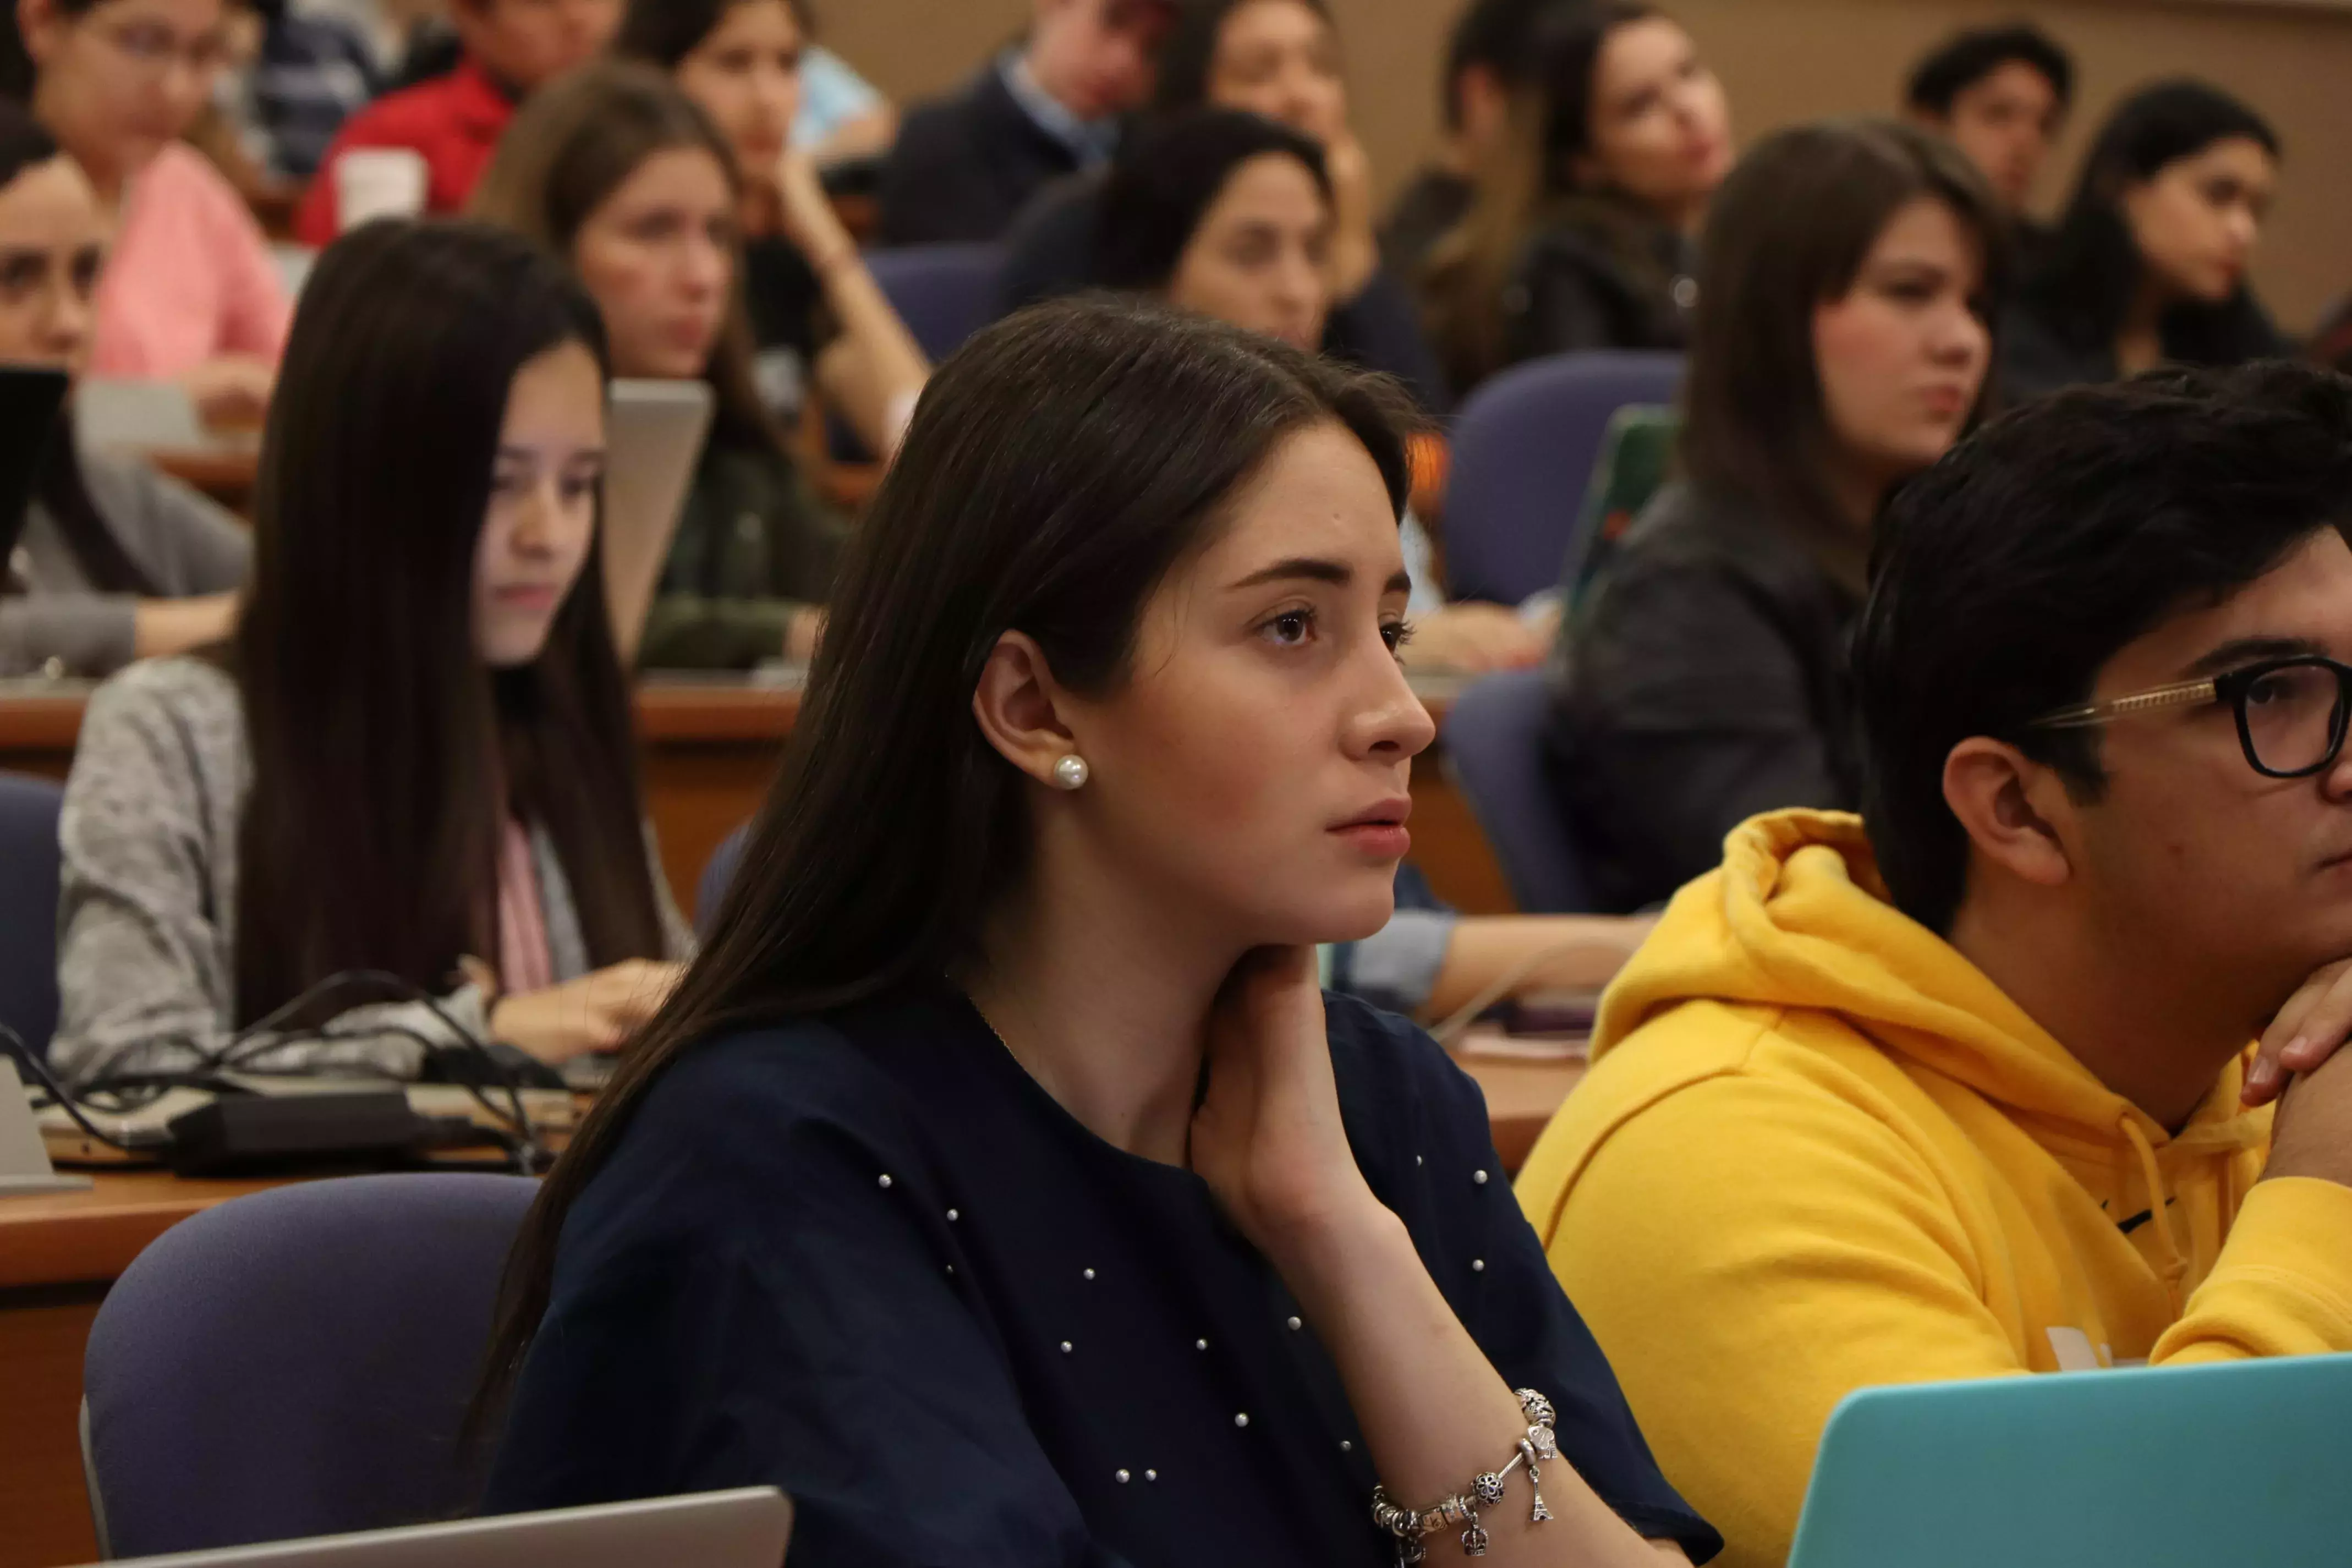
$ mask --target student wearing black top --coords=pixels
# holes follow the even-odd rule
[[[910,107],[882,174],[877,238],[887,246],[1000,238],[1032,196],[1055,179],[1105,163],[1116,145],[1120,117],[1142,104],[1150,90],[1155,58],[1178,7],[1178,0],[1035,0],[1027,38],[989,62],[957,93]]]
[[[2275,132],[2253,110],[2207,84],[2181,79],[2147,88],[2118,106],[2088,153],[2078,187],[2038,266],[2027,275],[2004,327],[2003,392],[2014,401],[2078,384],[2109,381],[2169,363],[2227,366],[2285,353],[2287,345],[2251,290],[2246,276],[2274,192],[2281,147]]]
[[[1393,401],[1381,385],[1256,335],[1142,307],[1089,301],[1054,306],[988,330],[939,373],[852,552],[793,746],[703,959],[633,1053],[550,1179],[518,1245],[485,1414],[504,1405],[488,1504],[503,1510],[771,1482],[796,1498],[799,1565],[1262,1564],[1382,1560],[1396,1544],[1374,1521],[1375,1489],[1423,1510],[1495,1474],[1492,1500],[1430,1525],[1429,1552],[1451,1562],[1474,1528],[1500,1564],[1652,1564],[1720,1544],[1657,1473],[1616,1385],[1507,1190],[1475,1087],[1410,1025],[1316,991],[1312,943],[1370,932],[1390,916],[1410,763],[1433,733],[1394,661],[1409,589],[1395,527],[1408,479]]]
[[[2026,214],[2034,184],[2066,120],[2072,103],[2074,68],[2066,50],[2039,28],[2026,22],[1964,31],[1940,46],[1917,65],[1906,89],[1905,108],[1916,121],[1952,140],[1985,176],[2016,225],[2021,260],[2035,261],[2049,235]]]
[[[1369,163],[1349,124],[1349,102],[1337,29],[1326,0],[1197,0],[1186,7],[1163,52],[1152,113],[1160,121],[1205,107],[1245,110],[1288,126],[1318,144],[1332,194],[1334,221],[1328,259],[1333,300],[1322,345],[1327,354],[1402,380],[1425,411],[1443,414],[1448,406],[1442,378],[1422,334],[1410,294],[1381,264],[1374,224]],[[1013,309],[1084,287],[1096,271],[1104,173],[1063,181],[1034,202],[1010,237],[1003,287],[1004,306]]]
[[[871,276],[855,240],[837,216],[809,155],[789,141],[801,100],[801,65],[808,37],[793,0],[633,0],[615,42],[615,53],[658,65],[702,109],[731,145],[744,188],[742,220],[744,296],[760,355],[756,368],[763,401],[780,420],[797,418],[811,379],[875,453],[893,451],[929,371],[928,362]]]
[[[1588,349],[1675,349],[1685,345],[1695,295],[1690,241],[1733,160],[1727,97],[1687,32],[1668,16],[1637,0],[1608,0],[1549,11],[1536,28],[1535,85],[1517,95],[1502,146],[1480,166],[1477,195],[1461,226],[1434,247],[1417,281],[1430,333],[1458,396],[1502,368],[1538,356]]]
[[[1722,188],[1704,237],[1677,481],[1662,491],[1621,541],[1565,627],[1556,671],[1551,758],[1570,826],[1584,846],[1605,908],[1629,911],[1660,900],[1719,861],[1725,835],[1759,811],[1798,806],[1852,809],[1859,792],[1843,644],[1863,595],[1874,523],[1895,487],[1936,461],[1981,413],[2006,255],[1998,205],[1971,164],[1939,137],[1895,122],[1836,121],[1783,131],[1758,144]]]
[[[1475,195],[1475,172],[1502,153],[1514,95],[1534,85],[1537,24],[1545,12],[1577,0],[1471,0],[1457,20],[1450,40],[1441,97],[1444,137],[1437,158],[1412,179],[1395,199],[1380,231],[1383,262],[1399,279],[1414,279],[1437,243],[1466,218]]]

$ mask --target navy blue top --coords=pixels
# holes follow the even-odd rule
[[[712,1041],[664,1073],[567,1218],[551,1305],[520,1377],[488,1496],[492,1512],[548,1508],[755,1484],[776,1484],[797,1500],[794,1568],[1368,1564],[1393,1561],[1368,1512],[1376,1476],[1333,1364],[1270,1265],[1227,1223],[1197,1175],[1117,1151],[1075,1121],[1005,1051],[968,1001],[943,987]],[[1721,1542],[1662,1479],[1598,1347],[1553,1279],[1495,1155],[1481,1093],[1423,1034],[1403,1021],[1336,995],[1326,1004],[1347,1133],[1374,1193],[1402,1217],[1439,1287],[1507,1381],[1553,1400],[1562,1456],[1643,1536],[1676,1539],[1703,1562]]]

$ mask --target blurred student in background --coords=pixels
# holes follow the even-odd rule
[[[1332,212],[1324,265],[1330,276],[1322,348],[1328,355],[1399,377],[1426,411],[1443,413],[1447,405],[1443,381],[1423,341],[1410,295],[1382,267],[1373,226],[1369,166],[1348,122],[1348,97],[1338,36],[1326,0],[1201,0],[1186,7],[1163,53],[1152,118],[1162,121],[1206,107],[1246,110],[1289,127],[1318,146]],[[1113,242],[1098,178],[1066,181],[1033,203],[1008,242],[1003,302],[1013,309],[1082,287],[1096,276],[1097,245]]]
[[[64,805],[58,1067],[84,1082],[114,1072],[184,1070],[289,1005],[290,1040],[253,1065],[341,1064],[417,1077],[457,1026],[509,1043],[551,1065],[615,1046],[664,996],[687,942],[644,830],[628,698],[604,601],[598,529],[604,447],[604,333],[594,306],[559,267],[525,242],[475,227],[383,223],[360,231],[325,255],[303,298],[262,458],[252,588],[233,638],[197,656],[138,664],[92,697]],[[374,991],[314,992],[349,970],[386,971],[438,1005]]]
[[[625,0],[450,0],[449,14],[463,48],[456,68],[377,100],[349,121],[331,145],[297,216],[297,236],[309,246],[324,246],[341,229],[336,169],[343,154],[357,150],[406,150],[422,158],[425,175],[423,211],[435,215],[462,212],[520,102],[535,90],[604,50],[620,23]]]
[[[1980,171],[2012,217],[2021,262],[2037,261],[2049,234],[2026,211],[2037,180],[2067,119],[2073,101],[2074,67],[2067,52],[2045,33],[2027,22],[1965,31],[1938,47],[1916,67],[1906,91],[1906,110],[1914,121],[1952,140]]]
[[[1580,0],[1471,0],[1457,20],[1450,39],[1442,84],[1443,138],[1435,158],[1409,182],[1393,202],[1380,231],[1383,259],[1395,277],[1409,280],[1417,278],[1433,247],[1467,216],[1475,195],[1477,171],[1503,153],[1514,96],[1534,86],[1537,64],[1536,32],[1544,13]]]
[[[78,449],[70,412],[60,416],[14,558],[5,563],[5,589],[0,589],[0,676],[104,677],[136,658],[178,652],[225,636],[234,616],[233,593],[245,580],[251,550],[247,530],[209,500],[145,466]],[[80,168],[19,105],[0,99],[0,363],[56,368],[78,376],[87,364],[108,226],[94,190]]]
[[[210,421],[257,422],[266,409],[291,308],[263,235],[236,191],[202,156],[179,140],[205,109],[225,56],[223,0],[19,0],[0,33],[0,89],[26,102],[82,168],[118,232],[99,292],[89,367],[98,375],[180,381]]]
[[[810,44],[791,0],[632,0],[615,50],[667,69],[727,139],[743,187],[743,291],[759,354],[758,373],[762,398],[779,419],[797,418],[804,388],[813,375],[829,408],[841,411],[873,452],[893,451],[930,367],[868,271],[856,243],[840,221],[810,155],[793,142]]]
[[[2003,392],[2016,400],[2071,384],[2107,381],[2169,363],[2226,366],[2282,353],[2287,345],[2252,293],[2247,276],[2276,187],[2281,144],[2274,132],[2255,110],[2204,82],[2176,80],[2145,89],[2119,104],[2092,145],[2076,190],[2038,266],[2025,278],[2004,329]]]
[[[242,13],[236,67],[215,99],[237,135],[242,153],[266,174],[286,181],[307,181],[317,172],[344,122],[382,91],[383,83],[367,41],[348,20],[285,0],[232,0],[232,14]]]
[[[1609,908],[1633,910],[1655,902],[1718,862],[1724,835],[1759,811],[1792,806],[1852,807],[1859,797],[1844,642],[1864,592],[1874,520],[1896,486],[1935,462],[1981,414],[2006,258],[2003,218],[1979,174],[1949,143],[1906,124],[1854,121],[1795,127],[1759,142],[1727,182],[1704,234],[1677,481],[1660,493],[1621,542],[1564,629],[1550,749],[1563,806]]]
[[[989,62],[957,93],[912,106],[908,111],[882,176],[877,238],[886,245],[994,240],[1002,236],[1033,195],[1059,177],[1105,164],[1116,149],[1122,117],[1146,101],[1152,89],[1156,58],[1179,8],[1178,0],[1035,0],[1027,37]]]
[[[523,110],[476,195],[476,216],[530,237],[572,267],[603,312],[617,375],[709,382],[717,395],[717,415],[645,633],[639,658],[647,668],[748,668],[813,652],[846,530],[804,484],[752,384],[751,335],[744,317],[740,229],[746,195],[727,141],[704,112],[661,72],[641,63],[601,62],[547,89]]]
[[[1625,0],[1547,12],[1537,33],[1537,86],[1515,98],[1498,152],[1481,169],[1476,197],[1462,225],[1432,250],[1421,281],[1428,327],[1458,396],[1500,369],[1533,357],[1583,349],[1673,349],[1684,346],[1696,298],[1691,240],[1733,159],[1726,96],[1686,31],[1655,7]]]

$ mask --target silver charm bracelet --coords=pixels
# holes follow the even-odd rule
[[[1533,1389],[1515,1391],[1528,1426],[1511,1458],[1498,1469],[1475,1476],[1467,1492],[1450,1497],[1429,1508],[1416,1510],[1401,1508],[1389,1500],[1384,1487],[1375,1487],[1371,1507],[1374,1524],[1395,1539],[1398,1568],[1412,1568],[1425,1560],[1425,1539],[1458,1526],[1465,1555],[1483,1558],[1489,1547],[1489,1536],[1479,1520],[1479,1510],[1500,1505],[1511,1472],[1525,1466],[1534,1496],[1529,1522],[1540,1524],[1552,1517],[1541,1496],[1538,1464],[1558,1458],[1555,1431],[1556,1414],[1549,1401]]]

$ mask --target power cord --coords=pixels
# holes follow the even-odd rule
[[[170,1143],[162,1131],[133,1143],[102,1131],[85,1113],[83,1106],[100,1094],[120,1097],[126,1089],[144,1094],[143,1104],[173,1088],[189,1087],[222,1093],[252,1092],[221,1077],[234,1070],[253,1076],[318,1077],[318,1069],[272,1071],[256,1059],[298,1045],[389,1037],[404,1038],[422,1047],[428,1059],[457,1058],[478,1063],[489,1085],[505,1089],[502,1106],[472,1077],[456,1079],[473,1099],[512,1132],[495,1129],[522,1173],[537,1173],[551,1165],[554,1158],[529,1118],[516,1073],[483,1041],[452,1015],[439,998],[403,977],[380,970],[344,970],[325,977],[215,1047],[184,1035],[125,1043],[102,1059],[79,1096],[66,1089],[18,1036],[0,1026],[13,1055],[30,1068],[39,1088],[90,1138],[120,1151],[150,1155]],[[408,1025],[386,1022],[341,1031],[330,1026],[281,1034],[285,1025],[332,995],[363,986],[425,1007],[452,1037],[440,1041]],[[200,1064],[183,1073],[113,1073],[114,1067],[133,1053],[160,1047],[185,1050]],[[397,1075],[363,1064],[336,1064],[328,1070],[340,1074],[362,1073],[399,1081]]]

